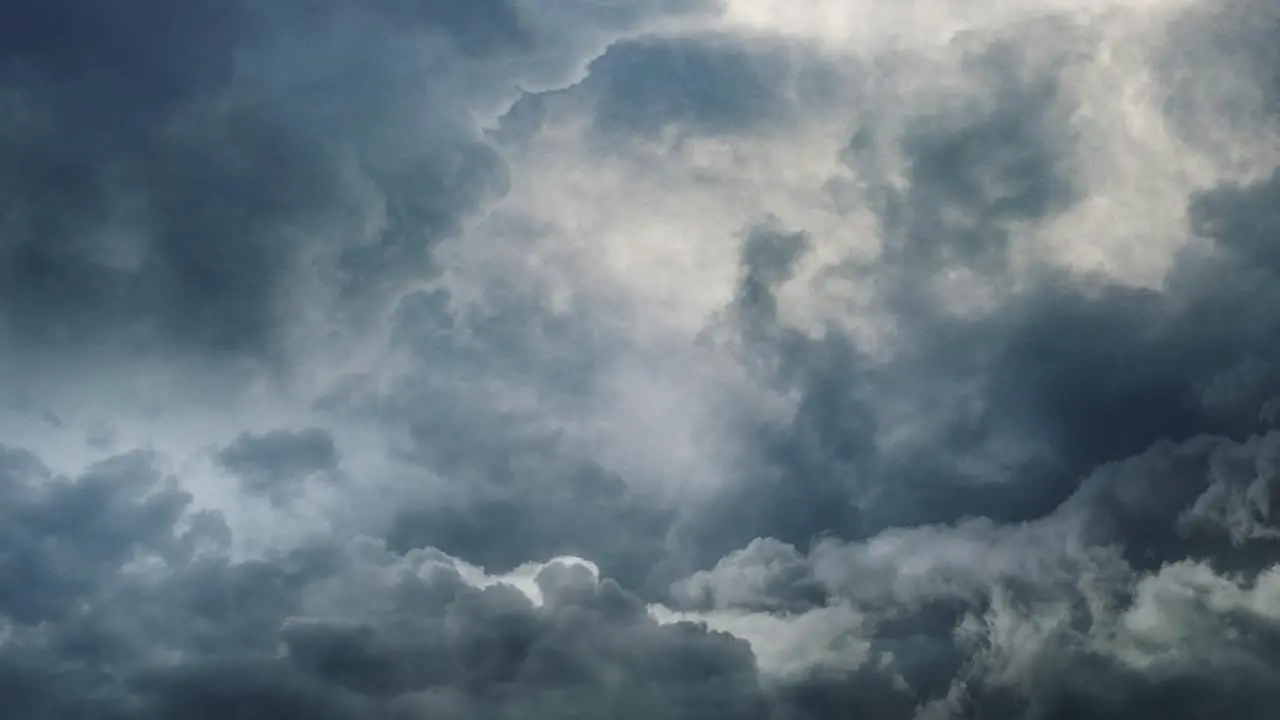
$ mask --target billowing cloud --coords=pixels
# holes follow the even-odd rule
[[[23,718],[719,718],[738,720],[1269,717],[1280,698],[1280,282],[1280,158],[1275,11],[1266,1],[1066,0],[1042,3],[699,0],[539,0],[108,4],[65,0],[8,3],[0,19],[0,477],[0,706]]]

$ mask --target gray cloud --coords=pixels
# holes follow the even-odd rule
[[[816,341],[777,324],[774,296],[746,260],[738,314],[743,336],[765,346],[757,351],[776,359],[771,380],[800,393],[800,405],[789,425],[767,428],[766,462],[792,469],[819,462],[819,468],[789,476],[790,483],[839,478],[831,491],[879,517],[865,517],[868,527],[825,525],[823,531],[858,534],[905,522],[938,521],[975,513],[1001,519],[1025,519],[1045,512],[1072,491],[1074,480],[1101,463],[1130,456],[1161,440],[1181,441],[1203,433],[1240,438],[1255,430],[1274,393],[1274,342],[1277,317],[1266,299],[1275,291],[1270,272],[1258,266],[1248,242],[1270,213],[1256,197],[1265,197],[1270,181],[1248,189],[1221,189],[1190,201],[1201,231],[1219,241],[1218,249],[1207,255],[1188,254],[1176,265],[1163,291],[1153,291],[1049,276],[1040,288],[1016,296],[994,313],[971,320],[950,318],[943,309],[924,309],[910,327],[905,351],[889,367],[874,363],[838,333]],[[925,431],[902,448],[882,447],[886,400],[907,409],[892,420],[922,425]],[[742,490],[776,520],[783,517],[781,488],[761,498],[754,487]],[[798,496],[830,511],[830,497],[806,490]],[[900,277],[908,290],[920,277],[910,273]],[[787,536],[789,542],[806,542],[806,537]]]
[[[1275,121],[1269,6],[1109,8],[1106,23],[1069,9],[1020,14],[983,5],[947,43],[855,2],[856,23],[896,40],[843,39],[839,15],[732,2],[379,2],[101,6],[69,0],[0,9],[0,363],[32,390],[6,392],[0,429],[0,698],[28,718],[501,718],[576,717],[765,719],[1268,717],[1277,700],[1280,523],[1274,514],[1280,394],[1275,159],[1264,152]],[[165,370],[158,397],[123,401],[111,372]],[[160,407],[140,431],[131,402]]]
[[[818,717],[839,707],[906,717],[922,706],[951,707],[963,717],[994,711],[1034,717],[1122,717],[1154,713],[1192,718],[1214,709],[1262,718],[1273,693],[1276,633],[1275,614],[1264,605],[1274,582],[1274,523],[1263,508],[1274,491],[1274,433],[1240,443],[1204,437],[1177,444],[1167,443],[1089,475],[1076,495],[1047,517],[1020,525],[998,525],[986,519],[889,531],[862,542],[823,541],[804,559],[789,548],[760,543],[677,586],[687,599],[691,587],[716,600],[718,610],[815,612],[792,603],[791,594],[808,583],[834,603],[851,603],[862,614],[860,623],[830,630],[832,638],[845,631],[862,640],[858,669],[830,688],[832,672],[812,674],[786,692]]]
[[[529,578],[539,592],[537,605],[511,583],[476,587],[456,560],[435,550],[392,555],[372,540],[304,549],[270,559],[231,563],[199,550],[217,545],[220,526],[182,515],[185,497],[165,488],[141,458],[124,457],[75,479],[51,479],[48,491],[31,488],[41,470],[33,458],[10,451],[5,492],[7,566],[0,602],[7,621],[0,662],[10,683],[7,703],[30,717],[84,715],[91,717],[219,717],[268,713],[278,717],[411,717],[424,712],[459,718],[481,714],[601,712],[628,717],[762,717],[765,701],[746,642],[693,625],[658,626],[636,597],[581,565],[551,563]]]
[[[239,477],[245,494],[269,497],[273,502],[284,503],[310,477],[322,473],[330,477],[337,472],[340,457],[330,433],[322,428],[308,428],[299,431],[275,430],[259,435],[243,434],[230,444],[218,451],[215,457],[220,466]]]
[[[219,355],[281,351],[285,324],[298,314],[298,270],[319,262],[339,295],[369,298],[394,271],[414,276],[429,270],[429,248],[480,200],[501,189],[501,168],[495,157],[445,118],[424,142],[400,143],[394,158],[378,147],[380,134],[396,133],[415,108],[400,68],[408,62],[403,45],[415,36],[458,35],[470,48],[490,38],[503,45],[511,30],[470,20],[464,11],[414,11],[404,3],[386,3],[354,13],[350,25],[395,33],[380,47],[343,26],[345,10],[330,4],[311,12],[284,4],[267,13],[239,4],[207,4],[179,13],[155,3],[120,12],[81,2],[62,7],[25,3],[7,8],[8,86],[7,152],[3,311],[6,329],[16,347],[82,349],[110,341],[129,353],[212,352]],[[276,31],[324,36],[343,60],[272,40]],[[312,65],[314,79],[292,64]]]
[[[707,134],[730,133],[744,130],[761,121],[773,119],[786,107],[780,92],[780,73],[788,67],[785,59],[743,49],[733,38],[718,43],[713,39],[644,39],[615,45],[593,63],[581,90],[592,96],[596,105],[595,122],[602,133],[619,132],[653,135],[674,124]]]

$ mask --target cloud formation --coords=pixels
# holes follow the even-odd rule
[[[1180,0],[924,3],[649,0],[281,2],[98,3],[9,2],[0,20],[0,446],[0,705],[21,718],[718,718],[738,720],[1270,717],[1280,694],[1280,250],[1280,158],[1275,11],[1269,3]]]

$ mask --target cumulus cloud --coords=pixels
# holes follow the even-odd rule
[[[1276,12],[1266,1],[1066,0],[1045,3],[698,0],[540,0],[107,3],[9,2],[0,16],[0,468],[0,705],[21,718],[720,718],[737,720],[1270,717],[1280,689],[1280,282],[1280,176]]]

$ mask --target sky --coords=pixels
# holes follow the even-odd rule
[[[6,0],[0,16],[0,709],[22,720],[551,720],[1116,720],[1273,717],[1280,692],[1280,328],[1280,7],[1270,0],[281,0]]]

